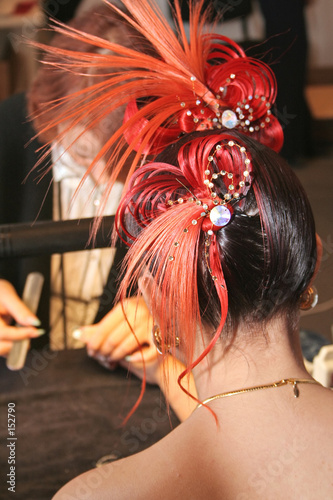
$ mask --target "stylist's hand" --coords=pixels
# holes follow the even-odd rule
[[[40,322],[36,316],[30,311],[17,294],[13,286],[6,280],[0,279],[0,356],[7,356],[11,348],[14,341],[37,337],[44,333],[44,330],[34,328],[40,325]],[[13,320],[23,326],[10,326],[11,320]]]
[[[86,343],[87,350],[88,354],[94,358],[104,366],[110,369],[127,356],[138,350],[138,344],[124,316],[120,302],[98,323],[80,328],[73,333],[74,337],[79,339]],[[153,322],[152,318],[142,298],[132,297],[124,301],[124,308],[126,312],[127,319],[131,325],[141,346],[145,361],[153,360],[157,356],[155,346],[151,344],[151,333]]]

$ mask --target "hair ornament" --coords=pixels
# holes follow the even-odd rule
[[[192,192],[177,179],[178,182],[183,185],[190,195],[189,197],[182,197],[177,199],[175,203],[182,204],[185,202],[194,203],[201,209],[200,213],[197,217],[192,219],[190,226],[184,228],[183,233],[187,234],[191,226],[197,226],[198,222],[202,219],[201,229],[205,232],[205,247],[204,251],[206,264],[208,270],[216,286],[226,289],[223,276],[220,265],[217,266],[211,263],[219,261],[219,256],[217,252],[216,239],[215,233],[231,222],[233,211],[233,204],[238,201],[244,198],[250,186],[251,174],[251,162],[245,146],[233,140],[226,140],[225,143],[218,143],[212,152],[208,155],[206,168],[204,172],[203,184],[206,188],[207,194],[211,200],[197,198]],[[244,163],[242,172],[233,172],[233,169],[228,170],[225,163],[219,171],[222,152],[227,152],[223,159],[230,158],[230,150],[236,147],[236,151],[241,154]],[[226,191],[218,194],[216,185],[219,180],[223,180]],[[174,253],[168,257],[171,262],[175,260],[175,255]],[[174,244],[176,250],[181,244],[177,240]],[[168,200],[168,205],[172,206],[175,202]]]
[[[130,164],[129,176],[142,161],[143,155],[154,155],[179,138],[181,134],[210,129],[239,130],[277,151],[281,148],[283,140],[282,128],[271,112],[276,96],[276,82],[273,72],[265,63],[246,56],[245,52],[233,41],[223,36],[208,32],[209,14],[204,8],[204,0],[190,1],[190,41],[186,37],[179,1],[175,0],[174,20],[177,28],[177,35],[152,0],[121,1],[130,14],[125,13],[113,4],[106,1],[109,6],[147,39],[146,53],[85,33],[70,26],[56,24],[54,31],[97,47],[96,53],[80,52],[34,44],[50,55],[45,63],[52,67],[80,75],[91,83],[78,91],[49,105],[59,109],[58,122],[45,125],[46,129],[65,123],[64,131],[56,139],[60,141],[70,128],[84,122],[86,130],[94,129],[115,111],[126,108],[122,126],[110,136],[89,168],[86,175],[92,171],[97,162],[104,158],[111,186],[126,162]]]
[[[159,319],[159,333],[164,342],[161,352],[166,353],[170,345],[169,339],[178,339],[181,335],[176,329],[182,304],[192,321],[183,327],[182,334],[187,338],[193,334],[200,319],[197,292],[193,285],[197,271],[198,259],[202,259],[207,271],[210,275],[221,305],[221,321],[210,343],[203,353],[201,359],[212,347],[221,333],[224,325],[228,309],[228,293],[221,262],[220,249],[217,240],[218,231],[223,231],[228,224],[232,224],[234,206],[240,212],[244,201],[252,182],[252,164],[250,154],[237,133],[237,139],[230,132],[192,137],[181,146],[172,164],[156,161],[139,167],[133,175],[117,212],[116,222],[118,233],[131,246],[126,260],[128,278],[133,284],[136,278],[147,269],[153,271],[154,280],[162,301],[168,302],[168,315]]]
[[[211,39],[215,38],[213,57],[208,56],[206,63],[206,74],[203,82],[197,82],[197,77],[191,76],[189,81],[193,84],[190,90],[184,83],[184,88],[179,90],[175,98],[179,103],[179,109],[175,111],[167,127],[161,126],[156,130],[157,134],[146,149],[146,153],[157,153],[182,133],[188,133],[210,129],[236,129],[253,136],[257,140],[278,151],[282,148],[283,135],[279,125],[271,110],[276,97],[276,87],[275,76],[268,66],[251,58],[247,58],[244,52],[231,40],[221,35],[213,35]],[[125,136],[129,143],[134,139],[137,132],[141,132],[150,126],[148,118],[144,117],[134,124],[134,128],[126,131]],[[133,100],[127,107],[125,115],[125,121],[138,114],[138,108]],[[230,46],[230,50],[226,52],[226,46]]]
[[[200,214],[190,222],[193,225],[197,225],[199,220],[203,217],[202,229],[210,236],[215,232],[219,230],[230,222],[233,214],[233,204],[243,198],[247,192],[251,182],[251,162],[245,146],[232,140],[226,140],[225,143],[218,143],[213,150],[208,156],[203,178],[203,186],[205,189],[205,198],[199,198],[177,178],[176,180],[186,189],[189,195],[178,198],[174,201],[168,198],[167,205],[172,207],[175,203],[182,204],[187,202],[194,203],[199,207]],[[233,148],[237,148],[243,159],[243,170],[237,172],[233,172],[234,166],[229,171],[226,163],[226,159],[231,159],[229,151]],[[218,184],[221,191],[221,181],[223,181],[224,187],[224,192],[217,193]],[[220,160],[222,163],[223,168],[219,170]],[[185,227],[184,232],[187,233],[189,228]],[[222,155],[223,149],[226,154]]]

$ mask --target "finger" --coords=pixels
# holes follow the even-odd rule
[[[126,355],[134,351],[138,346],[134,336],[131,333],[126,323],[122,322],[116,329],[110,332],[105,336],[104,341],[100,344],[99,348],[99,352],[105,356],[109,356],[114,362],[124,356],[118,356],[114,357],[114,353],[118,348],[122,353],[125,349]],[[121,349],[121,347],[124,343],[124,345]]]
[[[141,363],[132,363],[128,362],[123,359],[119,363],[122,367],[132,373],[136,376],[141,379],[143,378],[143,364]]]
[[[86,341],[88,348],[95,351],[100,351],[104,354],[113,350],[125,337],[129,335],[131,331],[124,317],[120,304],[119,304],[98,323],[89,327],[83,327],[83,336],[88,339]],[[107,343],[103,348],[106,341]]]
[[[37,329],[30,327],[23,327],[5,326],[0,329],[0,340],[5,341],[17,341],[22,340],[28,338],[36,338],[46,333],[44,329]]]
[[[74,329],[72,332],[72,337],[85,343],[88,343],[91,338],[98,332],[98,324],[93,324],[95,325],[90,325]]]
[[[160,356],[156,349],[155,345],[151,345],[142,349],[142,356],[140,351],[139,350],[130,355],[126,355],[126,361],[128,361],[132,363],[136,363],[142,361],[142,357],[143,355],[144,362],[147,363],[155,360]]]
[[[120,302],[107,314],[103,318],[100,323],[105,329],[112,330],[116,328],[120,324],[124,321],[124,314],[123,309],[124,308],[128,313],[134,298],[135,302],[135,308],[138,301],[136,297],[123,301],[123,307]]]
[[[135,329],[135,324],[141,323],[144,320],[146,320],[148,324],[147,318],[149,314],[146,305],[142,297],[133,296],[123,301],[123,304],[119,303],[101,320],[101,324],[110,330],[114,329],[124,322],[127,323],[127,320]]]
[[[13,286],[8,282],[1,280],[1,287],[0,285],[2,305],[6,308],[8,312],[14,320],[18,323],[22,325],[40,326],[40,322],[37,318],[24,303],[17,294]]]
[[[135,351],[137,351],[139,347],[137,342],[134,336],[130,335],[125,338],[124,339],[118,346],[116,346],[110,354],[110,359],[114,361],[118,361],[123,358],[124,358],[129,355],[130,355]],[[142,359],[141,355],[140,357],[140,361]]]
[[[87,348],[88,354],[91,356],[98,352],[105,339],[110,332],[102,326],[101,323],[95,323],[97,324],[82,327],[74,330],[72,333],[73,338],[77,339],[85,343]]]
[[[117,368],[118,364],[118,363],[110,361],[111,360],[107,357],[106,357],[99,354],[93,357],[97,362],[105,368],[111,371],[113,371]]]
[[[8,323],[7,318],[2,315],[0,317],[0,329],[2,329],[2,327],[7,327],[8,325]]]
[[[86,343],[88,352],[91,355],[100,352],[104,355],[109,354],[128,336],[132,336],[132,331],[126,320],[120,302],[99,323],[76,330],[73,335]],[[142,300],[134,297],[125,301],[124,306],[128,314],[128,321],[133,324],[133,329],[137,325],[143,323],[147,324],[147,333],[152,323],[152,319],[147,316],[147,309]],[[149,336],[146,332],[143,333],[144,340]]]

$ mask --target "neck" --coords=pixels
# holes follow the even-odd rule
[[[218,343],[212,351],[193,371],[199,399],[203,400],[213,395],[239,389],[273,382],[287,378],[310,378],[304,366],[298,334],[289,335],[286,325],[280,320],[275,320],[265,326],[264,332],[253,334],[245,327],[240,327],[237,332],[236,339],[230,347]]]

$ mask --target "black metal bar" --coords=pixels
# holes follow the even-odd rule
[[[40,255],[69,252],[94,248],[103,248],[111,246],[111,236],[114,220],[114,216],[104,216],[95,237],[89,242],[95,218],[89,218],[61,221],[41,221],[32,223],[0,225],[0,258],[19,257],[36,256]]]

